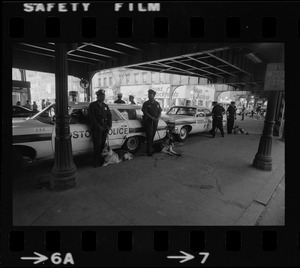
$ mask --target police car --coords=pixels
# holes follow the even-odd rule
[[[40,112],[25,121],[19,122],[13,122],[13,157],[15,166],[23,166],[23,157],[28,157],[32,160],[40,160],[54,158],[55,142],[55,104],[52,104]],[[112,127],[108,134],[108,141],[111,148],[116,149],[122,148],[132,153],[136,153],[140,148],[141,144],[145,139],[145,133],[142,124],[142,107],[137,105],[117,104],[108,104],[112,114]],[[93,151],[93,146],[89,121],[88,109],[90,103],[86,102],[80,103],[69,103],[69,108],[68,113],[70,117],[69,119],[72,144],[73,155],[75,155],[90,151]],[[164,121],[159,120],[158,128],[154,140],[155,141],[162,139],[166,136],[166,131],[167,125]]]
[[[206,107],[196,106],[173,106],[166,114],[162,116],[162,119],[172,128],[171,133],[176,135],[180,141],[184,141],[188,136],[188,134],[203,132],[209,131],[212,127],[212,116],[211,109]],[[224,114],[223,119],[223,127],[226,123],[226,117]]]

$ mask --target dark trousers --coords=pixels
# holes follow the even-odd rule
[[[224,136],[223,124],[222,120],[223,120],[222,116],[218,117],[213,117],[213,120],[211,132],[210,132],[213,137],[215,136],[216,127],[217,129],[218,127],[220,131],[222,136]]]
[[[240,120],[244,120],[244,115],[245,115],[242,111],[242,119]]]
[[[93,163],[95,165],[102,165],[104,161],[103,156],[102,158],[101,154],[105,145],[106,140],[107,136],[107,132],[105,131],[100,131],[96,129],[92,131],[93,144],[94,148]]]
[[[150,121],[151,120],[146,120],[145,122],[144,120],[144,124],[146,135],[146,140],[147,152],[148,154],[153,153],[153,142],[155,135],[155,134],[157,130],[158,122]]]
[[[227,133],[230,134],[232,133],[232,130],[234,126],[234,116],[228,116],[227,119]]]

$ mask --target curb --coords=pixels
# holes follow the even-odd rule
[[[257,222],[259,218],[264,211],[266,207],[266,206],[274,193],[280,182],[285,176],[285,173],[284,164],[281,164],[275,171],[271,176],[273,177],[270,180],[264,187],[246,210],[234,225],[247,226],[251,225],[254,226]]]

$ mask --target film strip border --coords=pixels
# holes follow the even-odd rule
[[[243,38],[243,34],[242,29],[248,29],[250,25],[244,25],[248,22],[244,22],[242,18],[238,17],[227,17],[224,22],[225,22],[224,33],[226,38]],[[278,29],[280,27],[278,19],[275,17],[263,17],[261,20],[261,26],[257,25],[258,31],[261,35],[261,37],[269,41],[268,39],[277,38],[280,33]],[[116,37],[121,38],[133,38],[139,34],[135,32],[136,21],[134,24],[134,19],[130,17],[118,17],[116,24]],[[63,26],[59,17],[46,17],[44,21],[44,36],[47,38],[61,38],[63,34],[62,33]],[[189,38],[205,38],[207,33],[207,28],[206,19],[203,17],[189,17]],[[97,18],[93,17],[82,17],[80,24],[80,33],[82,38],[98,38],[97,23]],[[153,38],[165,38],[169,37],[170,31],[170,20],[166,17],[154,17],[152,27]],[[25,37],[25,23],[23,17],[12,17],[9,22],[9,37],[19,39]],[[294,30],[289,32],[291,36],[294,35],[300,38],[300,17],[297,22],[298,26]]]
[[[250,266],[254,265],[269,266],[294,266],[299,263],[300,243],[300,231],[270,228],[258,228],[254,227],[245,232],[245,228],[221,228],[177,227],[132,227],[104,228],[83,227],[79,230],[68,230],[60,231],[56,228],[52,227],[47,230],[38,227],[27,232],[19,231],[11,231],[7,237],[3,238],[3,243],[8,238],[9,252],[4,252],[16,264],[24,266],[32,265],[32,260],[28,262],[25,258],[30,256],[34,258],[36,252],[48,258],[40,263],[45,264],[72,264],[76,266],[94,265],[101,266],[115,266],[119,265],[126,266],[137,264],[144,266],[153,266],[157,265],[168,266],[182,265],[183,259],[171,257],[192,256],[185,262],[189,265],[198,267],[202,265],[213,266],[217,265],[222,266],[241,265]]]
[[[235,2],[228,3],[216,2],[186,2],[183,6],[182,2],[142,3],[116,3],[100,2],[90,3],[88,11],[84,11],[83,3],[77,5],[75,12],[72,3],[65,3],[63,9],[59,7],[59,3],[34,3],[24,4],[12,2],[6,5],[8,20],[4,22],[4,29],[9,37],[17,41],[29,38],[32,42],[36,41],[41,42],[52,40],[68,41],[73,40],[79,41],[83,39],[93,41],[93,39],[108,41],[117,39],[138,41],[155,40],[162,42],[166,40],[179,41],[232,41],[254,42],[259,41],[271,42],[280,40],[285,41],[300,37],[300,17],[297,13],[299,2],[276,2],[272,3],[268,2],[251,3]],[[39,23],[35,23],[38,18]]]
[[[138,227],[76,227],[72,228],[54,227],[9,227],[5,223],[1,237],[3,248],[2,253],[7,263],[1,262],[7,266],[32,266],[32,261],[24,261],[21,257],[32,257],[34,251],[47,256],[49,260],[39,263],[47,265],[71,265],[71,257],[66,253],[71,253],[75,266],[95,265],[100,266],[125,266],[137,264],[151,266],[159,265],[166,266],[183,266],[179,259],[168,259],[167,256],[179,256],[181,251],[193,255],[194,259],[184,263],[193,266],[220,266],[243,265],[294,266],[299,263],[300,239],[299,227],[251,227],[247,228],[239,227]],[[300,28],[299,3],[270,2],[256,3],[190,3],[160,3],[160,12],[150,11],[140,12],[137,5],[132,12],[128,8],[117,12],[113,3],[99,3],[87,13],[80,11],[64,15],[56,10],[52,12],[24,12],[23,4],[15,2],[5,5],[5,16],[3,22],[3,34],[6,41],[19,42],[23,40],[29,40],[33,42],[68,42],[86,40],[102,40],[108,42],[118,40],[147,41],[202,42],[286,42],[299,44]],[[210,253],[205,263],[199,253]],[[293,222],[290,217],[288,223]],[[143,5],[144,10],[149,8]]]

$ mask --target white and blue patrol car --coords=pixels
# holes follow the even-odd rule
[[[13,158],[16,166],[23,166],[23,157],[28,157],[32,160],[42,160],[54,157],[55,143],[55,104],[52,104],[34,116],[24,121],[17,122],[13,122]],[[142,124],[142,107],[137,105],[117,104],[108,104],[112,114],[112,127],[109,133],[108,138],[109,144],[112,149],[117,149],[122,148],[132,153],[136,153],[140,148],[141,144],[145,139],[145,133]],[[88,109],[90,103],[86,102],[80,103],[69,103],[70,129],[72,144],[73,155],[84,153],[89,151],[93,151],[93,145],[89,121]],[[155,141],[162,139],[166,136],[166,131],[167,125],[163,120],[159,120],[158,128],[154,140]]]
[[[184,141],[188,136],[188,134],[196,133],[201,132],[205,132],[209,131],[212,127],[212,114],[210,109],[206,107],[196,106],[173,106],[162,118],[168,125],[172,127],[171,133],[176,135],[180,141]],[[223,126],[227,125],[226,124],[226,116],[224,113],[223,118]]]

